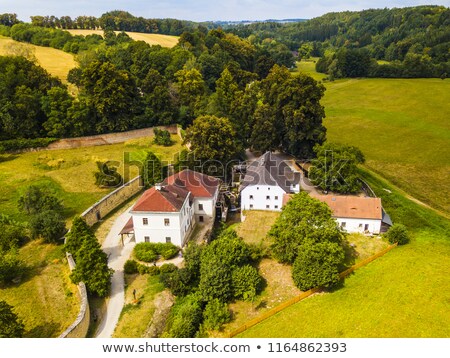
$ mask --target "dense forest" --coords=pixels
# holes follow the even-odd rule
[[[201,28],[181,35],[177,46],[170,48],[150,45],[141,41],[134,41],[123,32],[116,34],[112,31],[105,31],[104,37],[93,35],[79,38],[59,29],[49,29],[28,24],[18,23],[8,28],[10,36],[16,40],[66,49],[78,46],[77,60],[80,65],[69,72],[68,80],[79,88],[76,98],[69,95],[67,88],[37,65],[21,57],[1,57],[4,64],[0,73],[0,87],[5,89],[0,99],[0,139],[79,136],[107,132],[113,132],[164,124],[178,123],[187,128],[199,117],[209,115],[224,119],[237,134],[236,148],[251,147],[262,150],[282,147],[301,155],[311,155],[313,145],[325,141],[325,130],[321,123],[325,113],[320,103],[325,88],[309,77],[292,75],[287,68],[293,65],[294,57],[286,46],[278,43],[252,44],[247,40],[221,30]]]
[[[227,30],[244,38],[250,38],[252,42],[260,43],[272,39],[287,45],[291,50],[298,51],[300,58],[322,57],[317,66],[318,71],[327,73],[334,77],[444,77],[450,73],[450,9],[442,6],[420,6],[411,8],[373,9],[356,12],[348,12],[330,13],[308,21],[291,24],[267,23],[258,23]],[[377,60],[384,60],[390,63],[377,64]]]

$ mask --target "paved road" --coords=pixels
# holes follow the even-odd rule
[[[114,270],[111,286],[111,293],[107,303],[107,307],[106,314],[101,321],[96,333],[96,337],[103,338],[107,338],[111,337],[118,322],[120,314],[125,303],[124,286],[124,279],[123,266],[130,256],[134,246],[135,242],[129,242],[129,239],[125,239],[125,246],[122,247],[119,234],[131,216],[129,212],[130,208],[116,219],[102,246],[103,250],[108,256],[108,266]]]

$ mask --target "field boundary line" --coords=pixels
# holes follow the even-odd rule
[[[232,338],[241,333],[258,324],[266,319],[287,308],[322,290],[322,287],[316,287],[304,292],[301,294],[286,301],[244,324],[227,335],[227,338]],[[398,245],[394,244],[387,248],[368,258],[352,266],[348,269],[344,271],[339,274],[339,278],[342,279],[354,272],[355,270],[364,266],[370,263],[376,259],[384,255],[390,251]]]

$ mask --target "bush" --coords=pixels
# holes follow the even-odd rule
[[[65,222],[59,213],[55,211],[51,210],[47,210],[34,215],[30,220],[30,224],[31,234],[33,238],[41,237],[47,242],[53,243],[62,238],[66,231]]]
[[[171,263],[167,264],[164,264],[160,266],[160,272],[161,274],[166,273],[171,273],[179,269],[178,268],[176,265],[175,265]]]
[[[0,301],[0,338],[21,338],[25,332],[24,325],[17,315],[13,310],[13,307],[8,304],[4,301]]]
[[[330,242],[323,242],[321,243],[314,243],[304,244],[299,247],[299,251],[296,259],[293,265],[292,271],[292,275],[295,285],[303,291],[319,286],[323,286],[327,287],[339,282],[339,268],[342,264],[344,260],[344,249],[338,244]]]
[[[203,319],[201,302],[196,295],[193,294],[182,298],[177,298],[176,302],[172,309],[167,321],[166,332],[166,336],[173,338],[193,338],[198,330]]]
[[[179,251],[178,247],[171,243],[140,243],[135,246],[134,252],[137,259],[141,261],[148,262],[152,262],[157,260],[160,254],[165,260],[172,258],[177,255]]]
[[[185,296],[189,294],[193,290],[194,286],[192,282],[192,276],[190,271],[185,268],[182,268],[175,271],[168,273],[162,273],[160,277],[161,282],[163,283],[166,288],[169,288],[173,295],[178,296]]]
[[[391,244],[397,243],[401,245],[407,244],[410,240],[409,235],[405,226],[401,224],[395,224],[386,232],[385,236]]]
[[[139,265],[138,270],[141,266],[146,267],[146,271],[145,273],[150,275],[151,276],[155,276],[160,274],[160,268],[157,266],[149,266]]]
[[[246,265],[241,267],[235,268],[232,273],[232,283],[234,295],[235,298],[247,301],[252,301],[260,290],[263,281],[257,270],[253,267],[249,265]]]
[[[173,142],[171,139],[169,131],[165,130],[157,129],[159,128],[154,128],[154,132],[155,136],[153,142],[158,145],[166,146],[170,146],[174,143]]]
[[[9,252],[5,253],[0,252],[0,284],[7,284],[12,282],[16,278],[21,277],[24,273],[26,268],[23,262],[19,259],[18,254],[16,250],[10,250]]]
[[[217,299],[214,299],[207,303],[203,313],[204,321],[203,326],[208,330],[217,330],[221,329],[222,325],[231,321],[231,314],[226,303],[224,303]]]
[[[140,243],[135,246],[134,250],[134,254],[137,259],[141,261],[148,262],[153,262],[157,260],[158,259],[158,255],[155,250],[153,245],[150,243]]]
[[[138,263],[134,260],[127,260],[125,264],[124,265],[124,270],[125,274],[134,274],[138,273]]]
[[[112,165],[108,165],[108,162],[96,162],[98,171],[94,173],[95,179],[96,179],[95,184],[100,187],[115,187],[121,185],[123,182],[122,176],[117,172],[117,167]]]

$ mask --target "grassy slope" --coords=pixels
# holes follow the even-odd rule
[[[76,63],[74,59],[73,55],[53,48],[37,46],[29,44],[20,43],[15,41],[10,38],[0,36],[0,55],[4,55],[9,54],[8,50],[8,46],[14,43],[29,47],[32,49],[40,66],[47,70],[50,74],[61,79],[65,83],[67,83],[67,74],[72,68],[76,67]]]
[[[55,191],[66,207],[65,215],[69,220],[74,214],[79,214],[109,191],[95,187],[93,173],[96,169],[95,160],[113,160],[122,161],[124,152],[132,152],[132,159],[142,158],[146,150],[151,150],[166,160],[171,160],[174,154],[182,148],[178,136],[172,136],[177,143],[172,147],[148,146],[149,139],[134,140],[121,144],[66,150],[34,152],[0,157],[0,213],[5,213],[19,221],[27,221],[27,216],[17,210],[17,200],[26,187],[32,184],[43,184]],[[48,245],[37,245],[36,242],[31,242],[21,249],[21,256],[31,269],[23,283],[0,289],[0,300],[5,300],[10,304],[14,305],[19,316],[25,321],[28,337],[45,337],[56,336],[71,324],[78,312],[78,305],[76,295],[76,287],[70,283],[68,276],[69,272],[60,246]],[[130,178],[137,174],[136,168],[132,168]]]
[[[323,102],[326,110],[325,125],[328,130],[328,137],[330,141],[355,145],[363,151],[367,159],[366,166],[389,180],[416,198],[441,211],[450,211],[450,201],[448,195],[445,195],[450,171],[450,123],[448,119],[450,115],[450,81],[437,79],[350,79],[324,83],[327,89]],[[315,73],[312,62],[301,62],[298,68],[319,80],[322,75]]]
[[[450,283],[447,276],[450,271],[450,223],[432,211],[404,198],[395,188],[376,176],[366,173],[365,177],[383,201],[385,207],[395,221],[405,223],[414,236],[410,244],[396,249],[365,267],[360,269],[344,282],[344,286],[332,293],[318,295],[292,306],[243,333],[242,337],[450,337],[450,313],[448,306],[450,299]],[[391,193],[385,192],[383,188],[390,189]]]
[[[158,34],[152,34],[132,32],[126,32],[130,37],[136,41],[142,41],[146,42],[151,45],[159,45],[163,47],[168,47],[170,48],[175,46],[178,42],[179,36],[174,36]],[[93,34],[103,35],[103,30],[84,30],[77,29],[73,30],[68,30],[71,34],[76,35],[81,35],[85,36]],[[120,31],[116,31],[117,34]]]

